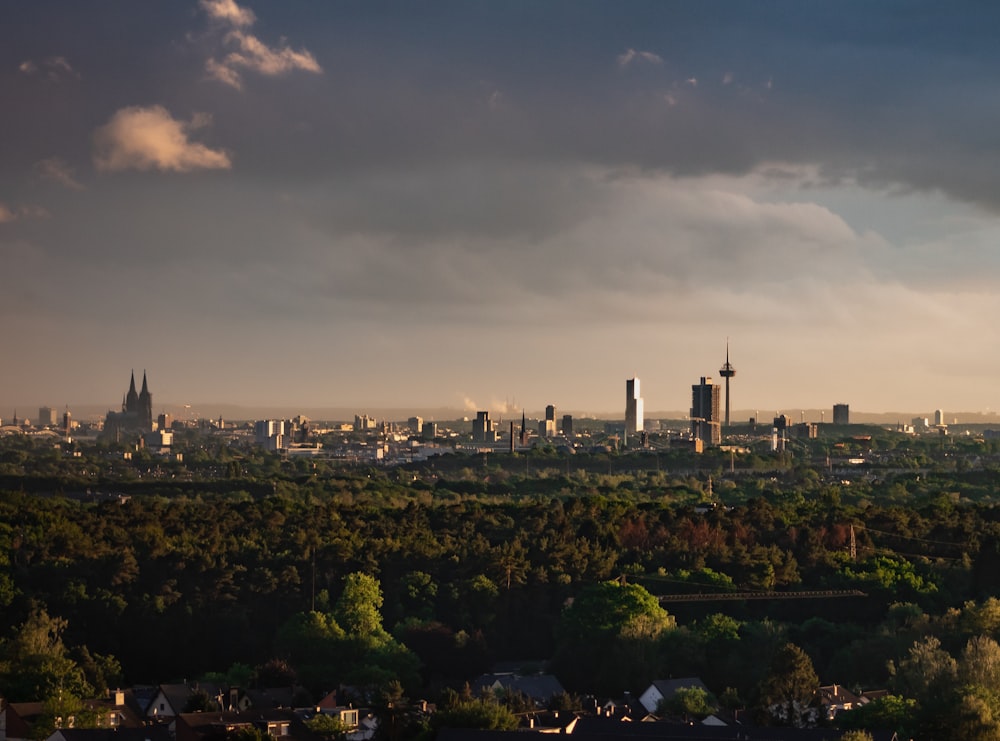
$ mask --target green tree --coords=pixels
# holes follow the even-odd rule
[[[343,591],[333,610],[333,617],[349,636],[353,636],[377,634],[383,632],[381,610],[383,603],[381,587],[377,579],[365,573],[356,572],[346,576]]]
[[[801,648],[792,643],[787,643],[778,650],[760,687],[760,703],[768,718],[778,724],[802,727],[807,724],[810,714],[810,704],[820,683],[810,658]]]
[[[215,711],[220,709],[218,702],[203,689],[198,689],[190,695],[182,712],[189,713]]]
[[[680,716],[686,719],[692,718],[700,720],[715,712],[717,708],[717,703],[710,693],[699,687],[682,687],[677,689],[672,697],[661,700],[657,708],[658,712],[668,713],[675,716]]]
[[[950,724],[953,734],[952,738],[958,741],[1000,741],[1000,698],[994,693],[982,687],[973,685],[962,688],[958,694],[954,717]]]
[[[339,716],[335,716],[322,713],[318,713],[304,723],[311,731],[321,737],[330,741],[339,741],[352,729]]]
[[[858,730],[851,730],[846,732],[840,737],[840,741],[874,741],[872,736],[867,730],[856,729]]]
[[[471,699],[459,701],[448,708],[437,712],[432,716],[432,727],[436,729],[443,728],[455,728],[497,730],[516,730],[518,722],[516,716],[505,706],[492,699]]]
[[[890,667],[894,672],[896,685],[905,695],[915,698],[921,705],[928,706],[948,693],[954,688],[957,678],[958,665],[955,659],[941,647],[941,641],[936,636],[928,636],[922,640],[914,642],[905,658],[899,662],[898,667]]]
[[[559,641],[555,658],[557,673],[570,677],[591,678],[587,683],[582,683],[575,689],[590,689],[609,694],[619,693],[632,686],[637,686],[657,673],[660,661],[662,635],[675,627],[675,620],[659,604],[656,598],[640,585],[602,582],[585,588],[563,613],[558,627]],[[583,686],[592,682],[591,688]]]
[[[902,738],[910,738],[914,735],[911,731],[915,728],[914,719],[917,714],[917,704],[915,700],[897,695],[886,695],[851,710],[839,712],[836,717],[836,723],[840,728],[852,730],[893,730]]]
[[[270,741],[270,736],[264,731],[252,725],[246,724],[237,727],[226,734],[226,741]]]
[[[17,701],[56,697],[63,693],[67,697],[86,697],[92,694],[93,690],[86,680],[82,669],[70,657],[61,637],[69,623],[64,619],[50,616],[44,609],[38,608],[30,613],[26,621],[15,629],[13,635],[0,645],[0,683],[8,700]]]
[[[583,644],[613,638],[657,638],[663,631],[675,627],[675,620],[644,587],[634,584],[621,584],[616,581],[594,584],[584,590],[564,613],[560,627],[563,636],[574,643]]]
[[[31,729],[31,736],[38,741],[48,738],[55,730],[65,728],[98,728],[106,718],[92,709],[79,697],[69,692],[61,691],[45,700],[42,704],[42,711]]]
[[[987,636],[975,636],[969,640],[962,653],[957,672],[964,683],[981,686],[992,692],[1000,692],[1000,647],[995,640]]]

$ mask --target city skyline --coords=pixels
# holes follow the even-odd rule
[[[8,114],[0,119],[0,264],[5,361],[0,376],[0,417],[14,409],[117,404],[123,369],[148,370],[164,403],[357,408],[542,409],[546,406],[620,416],[622,379],[642,378],[645,410],[686,410],[693,378],[717,375],[731,338],[733,410],[825,409],[844,399],[853,411],[1000,410],[993,390],[1000,352],[992,319],[1000,310],[993,286],[1000,274],[1000,171],[994,146],[1000,54],[991,33],[1000,9],[978,4],[635,2],[508,4],[357,2],[330,4],[220,0],[82,3],[40,0],[7,4],[0,13],[0,89]]]

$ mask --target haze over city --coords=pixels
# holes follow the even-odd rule
[[[473,3],[154,1],[15,0],[0,9],[0,264],[4,360],[0,380],[0,414],[39,405],[117,405],[131,369],[149,372],[157,403],[277,407],[489,409],[504,405],[622,415],[624,379],[641,376],[646,410],[685,410],[699,376],[717,376],[730,341],[734,410],[828,409],[837,401],[867,412],[996,411],[996,400],[1000,182],[997,147],[1000,9],[987,4],[634,2]]]

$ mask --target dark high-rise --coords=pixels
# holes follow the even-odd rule
[[[721,443],[720,400],[720,386],[711,383],[712,379],[707,377],[702,377],[699,384],[692,385],[692,404],[690,413],[691,429],[692,436],[702,440],[706,444],[716,445]]]
[[[638,378],[633,378],[626,381],[625,431],[627,435],[633,435],[642,431],[644,418],[643,405],[643,400],[640,394],[640,382]]]

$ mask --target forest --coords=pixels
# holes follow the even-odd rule
[[[676,452],[567,455],[543,448],[530,454],[450,455],[397,468],[351,468],[191,439],[182,463],[139,454],[128,460],[107,446],[68,452],[23,436],[0,439],[0,607],[7,630],[0,645],[0,692],[10,701],[42,699],[56,692],[99,693],[110,687],[220,676],[261,686],[295,683],[313,697],[339,686],[377,689],[396,683],[410,696],[441,700],[499,660],[546,664],[574,697],[638,695],[655,678],[699,676],[718,705],[745,709],[764,723],[792,722],[771,712],[808,682],[889,691],[882,699],[834,720],[843,728],[893,729],[915,739],[1000,738],[1000,461],[991,440],[920,441],[880,432],[864,444],[882,450],[881,463],[845,477],[826,463],[835,440],[782,454],[690,455]],[[836,591],[824,598],[791,598],[789,592]],[[767,599],[737,598],[748,591]]]

